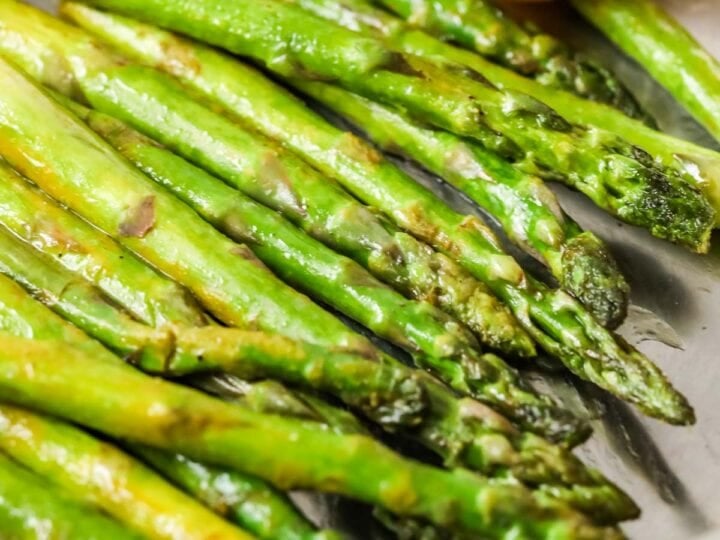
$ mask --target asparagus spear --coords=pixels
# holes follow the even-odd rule
[[[62,12],[136,60],[166,69],[197,90],[210,98],[215,98],[245,120],[259,123],[269,135],[276,136],[277,129],[272,125],[283,121],[282,112],[297,102],[282,92],[254,70],[203,46],[175,36],[165,31],[110,14],[100,12],[82,5],[70,3],[63,5]],[[597,306],[594,312],[602,322],[620,320],[624,314],[626,301],[625,280],[616,272],[610,277],[612,266],[604,263],[611,257],[598,248],[590,250],[574,249],[571,253],[578,259],[589,259],[603,264],[594,268],[607,268],[607,277],[601,272],[582,272],[583,278],[578,281],[564,279],[566,288],[582,299],[590,298],[594,301],[589,307]],[[527,214],[544,214],[545,218],[541,220],[550,244],[562,244],[563,229],[576,234],[571,224],[557,223],[556,208],[546,208],[557,204],[552,194],[534,181]],[[316,145],[322,144],[332,148],[343,135],[313,114],[303,111],[303,116],[294,119],[314,128],[304,132],[304,137]],[[564,271],[560,257],[548,256],[557,277],[578,276],[573,271],[574,265],[567,263]],[[527,205],[521,197],[515,197],[507,202],[517,211],[519,205]],[[499,194],[493,198],[498,203],[513,196],[504,189],[502,198]],[[255,96],[278,96],[264,101],[275,106],[262,107],[263,101]],[[502,208],[495,204],[490,208],[499,217],[504,217]],[[518,219],[511,224],[506,221],[506,229],[510,232],[517,228]],[[596,288],[602,288],[603,294],[593,295],[586,293]],[[537,254],[545,243],[532,247]],[[533,240],[520,239],[525,246]],[[595,285],[592,280],[597,276],[602,276]],[[584,247],[583,242],[575,242],[575,246]],[[518,178],[520,173],[505,173]],[[604,300],[606,296],[613,299],[609,303]],[[505,175],[498,175],[498,180],[502,181]],[[595,247],[598,242],[587,242]],[[270,120],[264,120],[270,114]]]
[[[282,538],[295,539],[300,537],[292,535],[292,530],[307,536],[310,529],[293,510],[281,495],[277,494],[258,480],[232,472],[225,477],[223,471],[204,469],[204,465],[193,463],[181,476],[185,482],[194,482],[195,490],[200,490],[207,479],[207,474],[212,474],[220,486],[243,493],[253,501],[233,506],[233,517],[241,526],[250,525],[250,531],[264,538]],[[0,312],[3,329],[38,339],[63,339],[67,342],[87,350],[97,358],[112,361],[117,360],[104,349],[68,324],[44,310],[37,304],[30,301],[16,285],[4,278],[0,282]],[[76,288],[86,294],[76,294],[68,300],[54,301],[52,291],[58,289],[52,279],[54,269],[41,258],[28,257],[26,253],[6,241],[2,245],[2,258],[7,253],[13,253],[15,259],[23,263],[14,265],[14,277],[18,277],[17,270],[30,268],[34,276],[47,272],[48,276],[39,286],[32,285],[45,301],[52,302],[53,308],[63,305],[73,307],[73,300],[79,300],[71,311],[82,328],[94,327],[81,324],[89,318],[82,316],[88,313],[99,313],[101,318],[112,321],[121,316],[122,312],[110,305],[102,306],[102,300],[98,294],[87,288]],[[116,342],[109,331],[102,334],[110,342]],[[258,513],[264,518],[264,525],[260,528],[257,519]],[[183,460],[179,455],[174,458],[167,456],[166,461]],[[203,336],[208,344],[213,345],[212,336]],[[252,387],[256,396],[263,391],[258,387]],[[184,348],[180,340],[175,338],[179,349]],[[324,538],[325,533],[318,533],[317,538]],[[17,328],[24,328],[23,332],[18,332]],[[58,285],[67,280],[59,280]],[[242,339],[242,335],[235,337]]]
[[[85,217],[125,246],[192,290],[218,318],[231,325],[274,330],[293,337],[374,357],[378,354],[367,339],[351,331],[337,319],[277,279],[255,258],[247,247],[232,242],[212,228],[188,207],[148,179],[109,147],[96,135],[7,63],[3,62],[0,68],[8,82],[7,101],[0,105],[0,153],[48,193]],[[64,136],[67,142],[61,148],[54,143],[56,136]],[[51,183],[43,172],[47,170],[56,171]],[[38,160],[29,157],[36,153],[43,156]]]
[[[432,377],[421,377],[423,390],[428,399],[428,408],[421,425],[408,433],[437,454],[449,465],[460,463],[491,474],[510,469],[516,475],[535,483],[587,484],[588,478],[577,465],[573,465],[572,456],[546,448],[540,440],[527,434],[518,434],[500,418],[476,402],[466,399],[458,400]],[[13,231],[19,234],[25,233],[29,242],[46,248],[53,243],[44,243],[43,239],[58,237],[72,239],[77,253],[92,253],[92,248],[99,240],[108,239],[94,229],[88,229],[85,236],[78,235],[72,225],[84,225],[70,214],[63,216],[63,212],[33,191],[15,174],[0,181],[0,194],[7,205],[8,213],[0,213],[0,218],[13,215]],[[122,284],[126,291],[140,294],[143,290],[132,288],[149,281],[132,282],[132,256],[127,254],[107,259],[119,265],[117,275],[125,278]],[[150,287],[146,293],[162,315],[162,298],[152,298],[152,292],[163,288]],[[559,434],[559,439],[576,442],[577,431]],[[110,240],[104,244],[110,254],[119,247]],[[109,272],[112,268],[102,268],[103,258],[94,261],[99,271]],[[153,276],[157,281],[162,278],[150,272],[147,277]],[[14,300],[8,305],[19,306],[19,300]],[[106,282],[101,281],[97,283],[101,288]],[[9,185],[13,190],[2,189]],[[48,320],[40,314],[40,320]],[[28,326],[24,321],[20,327]],[[36,220],[42,214],[43,220]],[[58,260],[67,260],[66,256]],[[502,441],[509,440],[509,445]]]
[[[533,138],[519,129],[509,134],[540,167],[532,170],[553,179],[558,179],[586,194],[598,205],[624,220],[647,227],[657,236],[686,244],[702,253],[707,250],[709,224],[705,223],[705,232],[688,243],[666,230],[653,228],[652,222],[661,223],[660,212],[652,219],[647,219],[656,209],[649,213],[642,208],[648,196],[636,193],[636,198],[627,191],[618,187],[623,177],[641,176],[642,189],[649,194],[657,189],[656,179],[666,176],[679,198],[670,207],[682,201],[683,186],[680,178],[687,177],[687,173],[678,169],[677,162],[651,162],[648,155],[616,134],[599,132],[594,128],[579,126],[573,128],[551,110],[536,102],[527,101],[527,96],[510,93],[507,100],[488,105],[497,95],[479,83],[457,81],[457,87],[466,87],[468,94],[483,101],[486,116],[498,113],[495,121],[489,120],[494,126],[511,123],[506,117],[508,107],[527,120],[527,113],[537,114],[541,132],[536,132],[535,140],[554,141],[543,150],[533,147]],[[381,35],[394,46],[408,53],[416,53],[426,58],[447,62],[452,61],[467,66],[462,60],[463,53],[472,57],[476,55],[462,51],[454,52],[452,47],[421,32],[409,31],[391,17],[371,8],[362,0],[349,0],[345,3],[334,0],[298,0],[301,5],[332,21],[339,21],[350,29],[375,35]],[[605,163],[583,160],[583,152],[588,155],[609,155]],[[606,177],[600,184],[586,181],[592,175]],[[707,201],[700,201],[700,206],[707,210]],[[567,154],[565,149],[576,147],[577,153],[572,150]],[[607,167],[613,168],[613,172],[607,175]],[[613,201],[617,195],[623,200]],[[556,178],[558,172],[564,177]],[[517,129],[525,120],[520,120]]]
[[[64,539],[79,538],[86,540],[138,540],[140,537],[94,509],[58,491],[41,477],[24,468],[4,454],[0,452],[0,528],[4,538],[19,540]]]
[[[658,4],[650,0],[627,2],[612,0],[573,0],[572,4],[580,13],[624,51],[649,71],[651,75],[671,93],[716,139],[720,140],[720,63],[699,44],[692,35]]]
[[[102,299],[93,286],[58,267],[9,234],[6,230],[0,228],[0,272],[9,276],[53,308],[61,315],[123,356],[138,355],[137,362],[143,364],[163,366],[174,345],[170,333],[158,331],[136,322],[127,315]],[[0,164],[0,177],[4,167]]]
[[[231,182],[268,205],[281,210],[310,235],[358,261],[380,279],[392,285],[409,297],[432,302],[463,322],[477,334],[483,342],[498,350],[521,356],[533,355],[533,344],[505,309],[486,289],[455,263],[401,232],[379,216],[373,214],[348,195],[285,154],[277,154],[278,160],[285,164],[284,170],[297,199],[305,204],[304,212],[299,212],[279,196],[272,198],[267,189],[260,189],[258,177],[251,183],[252,174],[238,174],[237,169],[225,169],[235,174]],[[256,92],[272,91],[273,87],[267,80],[252,70],[231,62],[207,49],[200,49],[207,57],[191,60],[198,65],[203,64],[203,72],[228,72],[237,74],[231,80],[234,90],[252,85]],[[326,142],[334,146],[341,142],[350,148],[359,143],[348,136],[338,141],[338,132],[316,116],[310,115],[316,144],[323,133],[330,136]],[[148,41],[136,51],[157,51],[165,36],[148,27],[132,33],[139,36],[148,30]],[[245,149],[243,155],[253,148],[266,157],[268,148],[245,136],[235,141]],[[166,62],[159,56],[148,61],[175,65],[186,72],[189,64],[178,61]],[[241,100],[250,107],[243,116],[257,112],[264,118],[265,110],[254,110],[252,102]],[[376,155],[369,151],[368,158],[374,160]],[[235,130],[234,135],[238,138],[243,134]],[[377,167],[389,167],[380,162]],[[88,9],[76,5],[79,10]]]
[[[340,539],[337,535],[329,531],[317,532],[300,516],[290,502],[281,497],[265,483],[248,476],[199,463],[179,454],[168,454],[149,447],[134,447],[134,451],[144,460],[211,508],[217,513],[237,523],[258,537],[270,540],[323,540]],[[273,507],[273,515],[267,515],[269,505]]]
[[[449,133],[420,127],[398,112],[331,85],[308,82],[295,82],[298,88],[363,129],[376,144],[389,151],[401,152],[461,190],[498,219],[512,240],[549,266],[565,290],[577,297],[604,326],[615,327],[621,323],[627,312],[629,287],[604,243],[590,232],[584,231],[561,210],[552,192],[538,178],[520,172],[494,154],[475,144]]]
[[[377,422],[392,427],[417,424],[422,417],[422,395],[420,385],[406,369],[383,364],[340,352],[328,351],[321,348],[262,333],[215,327],[151,329],[126,318],[124,313],[108,303],[89,285],[67,288],[64,294],[57,296],[57,291],[78,282],[73,277],[4,233],[0,233],[0,271],[23,284],[54,310],[109,347],[124,354],[145,371],[168,376],[217,371],[236,374],[253,379],[271,377],[330,393]],[[10,307],[13,299],[17,304],[12,313],[29,308],[9,289],[3,291]],[[37,313],[31,319],[38,319]]]
[[[456,390],[487,403],[526,429],[556,438],[558,425],[578,423],[548,400],[541,398],[524,388],[515,371],[494,355],[479,355],[474,340],[448,318],[422,304],[412,305],[368,274],[358,265],[308,237],[271,211],[255,203],[213,177],[166,150],[109,116],[87,110],[82,112],[88,125],[151,177],[192,207],[209,222],[235,240],[250,245],[256,255],[286,281],[296,284],[320,300],[354,318],[381,336],[413,353],[420,367],[428,369]]]
[[[429,417],[417,428],[406,431],[452,464],[453,459],[494,476],[514,482],[519,480],[537,488],[541,494],[548,493],[551,499],[567,500],[600,522],[611,523],[635,517],[637,509],[632,500],[597,473],[588,470],[573,456],[561,447],[554,447],[538,437],[516,432],[507,422],[476,402],[456,401],[433,378],[422,379],[424,389],[432,399]],[[264,360],[270,355],[285,361],[283,374],[296,363],[298,345],[248,332],[210,328],[206,329],[188,329],[174,337],[178,348],[192,355],[202,353],[204,363],[210,368],[219,365],[232,373],[238,358]],[[16,284],[0,275],[0,329],[23,336],[32,336],[36,339],[64,338],[68,343],[88,351],[96,357],[112,362],[117,360],[109,352],[23,294]],[[338,412],[331,410],[317,400],[312,400],[314,410],[338,433],[347,433],[343,428],[349,425],[351,433],[363,432],[345,418],[338,418]],[[344,375],[359,380],[352,389],[345,383],[345,393],[373,383],[374,379],[354,369],[345,369]],[[314,386],[323,385],[326,369],[319,369],[313,364],[306,372],[315,376]],[[379,396],[370,404],[382,410],[379,392],[365,390],[361,395]],[[388,408],[388,415],[399,414],[400,407]],[[400,423],[395,418],[381,423],[386,426]],[[380,385],[394,383],[386,377],[380,379]],[[323,361],[322,352],[317,352],[318,363]],[[198,344],[194,350],[186,341]],[[342,392],[340,397],[353,404]],[[311,418],[314,426],[318,418]],[[248,369],[239,371],[247,375]],[[294,415],[301,419],[307,415]],[[246,352],[235,353],[240,348]]]
[[[620,136],[632,144],[644,150],[665,167],[678,169],[684,179],[702,189],[716,211],[716,220],[720,215],[720,153],[658,131],[632,118],[605,104],[581,98],[571,93],[551,88],[497,65],[470,51],[458,48],[418,30],[411,29],[400,20],[362,0],[296,0],[303,7],[322,17],[341,22],[348,28],[388,40],[395,46],[406,52],[466,66],[500,88],[514,90],[531,96],[553,108],[565,118],[572,118],[575,124],[598,127]],[[108,22],[114,17],[77,4],[67,3],[66,14],[79,24],[109,40],[116,30]]]
[[[676,391],[657,367],[641,353],[606,331],[575,301],[561,290],[551,291],[525,274],[516,262],[501,250],[495,238],[477,219],[454,212],[429,192],[405,176],[344,176],[336,173],[337,179],[367,203],[384,210],[398,224],[450,255],[455,257],[480,279],[486,282],[512,309],[531,335],[549,352],[560,359],[575,373],[624,398],[649,414],[675,424],[692,423],[695,415],[683,396]],[[163,123],[156,122],[157,116],[145,119],[151,98],[147,93],[140,100],[136,92],[127,86],[129,81],[152,84],[153,75],[139,68],[116,66],[112,70],[104,69],[100,84],[82,83],[84,96],[111,114],[115,112],[138,127],[154,134],[160,133],[162,142],[171,141],[173,148],[193,159],[202,159],[206,166],[225,159],[224,167],[216,167],[218,176],[228,169],[227,157],[232,154],[225,144],[222,154],[215,149],[216,157],[208,156],[206,141],[218,142],[230,126],[207,110],[194,108],[189,100],[181,102],[188,108],[169,107],[167,103],[162,105]],[[187,135],[201,116],[211,118],[213,125],[224,127],[206,132],[201,143],[198,135],[188,139]],[[189,115],[179,123],[182,129],[168,129],[170,119]],[[124,81],[113,86],[113,78]]]
[[[547,107],[527,96],[498,89],[467,76],[464,70],[405,53],[402,72],[379,69],[360,75],[349,69],[345,77],[336,80],[343,86],[364,96],[402,107],[422,120],[459,134],[476,138],[489,148],[513,160],[524,157],[533,170],[563,181],[586,194],[597,204],[629,223],[647,228],[655,235],[685,245],[699,252],[707,251],[714,212],[700,192],[683,181],[674,170],[663,167],[653,161],[644,153],[613,134],[571,125]],[[107,0],[93,0],[88,3],[112,8],[141,18],[150,19],[242,54],[251,56],[272,69],[272,63],[264,53],[264,34],[248,23],[242,12],[255,8],[244,2],[233,2],[232,8],[217,8],[212,0],[190,5],[170,0],[154,0],[150,3]],[[278,1],[273,16],[290,24],[295,8]],[[318,69],[310,76],[337,78],[337,70]],[[308,73],[297,73],[299,78],[308,78]],[[322,48],[317,48],[317,55],[322,57]],[[302,33],[294,38],[301,41]],[[280,36],[276,45],[281,48]]]
[[[403,459],[372,440],[361,436],[340,436],[300,426],[279,418],[250,412],[215,400],[189,389],[143,375],[120,363],[98,362],[78,350],[59,343],[32,341],[4,335],[0,341],[0,386],[6,399],[56,415],[115,437],[185,454],[195,459],[227,466],[261,477],[284,489],[302,487],[343,494],[381,506],[395,513],[427,518],[437,525],[463,528],[488,537],[500,538],[512,532],[532,538],[614,537],[612,531],[601,531],[590,527],[575,514],[559,509],[539,508],[524,490],[516,486],[494,485],[462,470],[446,472]]]
[[[624,114],[652,123],[652,119],[642,110],[632,95],[611,72],[589,59],[577,53],[552,36],[523,27],[514,21],[488,0],[442,0],[438,1],[420,0],[377,0],[377,2],[395,12],[410,24],[482,54],[507,67],[548,87],[570,91],[585,98],[609,104],[621,110]]]
[[[495,64],[472,52],[455,47],[417,30],[410,29],[398,19],[359,0],[298,0],[303,8],[310,9],[318,15],[340,21],[352,30],[370,32],[375,36],[391,40],[394,45],[410,53],[451,61],[468,67],[499,87],[525,93],[549,105],[563,116],[581,125],[595,126],[623,137],[630,143],[648,152],[665,167],[678,168],[686,180],[702,189],[715,209],[716,219],[720,217],[720,154],[711,150],[653,129],[604,104],[580,98],[570,93],[550,88]],[[228,61],[221,54],[153,27],[67,1],[60,7],[63,13],[84,28],[96,34],[136,60],[155,65],[170,72],[199,91],[215,97],[244,118],[240,100],[230,101],[231,96],[213,89],[207,79],[212,79],[210,72],[222,71],[222,80],[225,85],[232,83],[235,77],[247,84],[257,85],[260,78],[254,70],[236,62]],[[203,65],[202,71],[194,70],[193,65]],[[233,94],[242,90],[233,84]],[[251,116],[259,122],[263,117]]]
[[[174,539],[180,537],[199,540],[214,536],[225,539],[249,539],[253,537],[227,522],[193,499],[169,484],[155,473],[109,443],[103,442],[75,427],[16,407],[0,405],[0,449],[36,473],[47,478],[78,498],[101,508],[116,519],[149,539]]]

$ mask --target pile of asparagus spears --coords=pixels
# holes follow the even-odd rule
[[[394,538],[622,539],[619,523],[640,515],[629,495],[572,453],[591,433],[590,422],[533,387],[527,369],[562,368],[669,424],[693,424],[693,408],[652,361],[612,332],[626,316],[630,289],[606,244],[563,212],[545,180],[565,182],[617,217],[702,254],[717,220],[720,154],[662,134],[612,74],[548,36],[528,31],[483,0],[232,0],[93,0],[63,3],[58,18],[15,0],[0,0],[0,401],[0,534],[4,538],[341,539],[339,531],[319,530],[296,508],[287,493],[300,489],[356,499],[371,506],[379,526]],[[457,212],[379,151],[401,154],[463,193],[496,221],[508,239],[547,267],[554,281],[549,285],[528,273],[481,218]],[[320,105],[353,125],[373,143],[316,113]]]

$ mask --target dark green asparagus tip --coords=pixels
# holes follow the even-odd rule
[[[560,406],[548,404],[541,407],[530,405],[518,405],[513,413],[513,419],[521,428],[540,434],[550,442],[572,448],[583,443],[591,436],[593,431],[591,425],[586,421],[578,417],[568,410]]]
[[[605,485],[584,486],[580,485],[569,486],[553,485],[543,485],[538,488],[538,493],[542,495],[548,495],[554,500],[561,500],[570,504],[574,508],[592,517],[593,522],[598,525],[614,525],[620,522],[636,519],[640,516],[640,509],[632,498],[616,486],[604,480]],[[603,504],[597,504],[598,499],[602,499]]]
[[[400,380],[395,379],[389,387],[389,391],[383,395],[376,393],[367,396],[367,400],[358,406],[368,418],[385,426],[390,429],[394,426],[411,426],[420,424],[424,419],[427,407],[427,397],[421,383],[413,375]]]
[[[604,243],[591,233],[585,232],[566,242],[562,255],[562,286],[582,303],[603,326],[612,329],[617,328],[623,321],[627,314],[630,287]]]
[[[590,60],[578,54],[565,53],[553,56],[547,63],[544,69],[536,76],[537,80],[547,86],[558,88],[565,88],[577,94],[590,100],[608,104],[621,111],[628,116],[642,121],[647,125],[653,128],[657,127],[656,121],[642,108],[634,97],[612,73]]]
[[[710,203],[699,189],[671,172],[658,169],[641,150],[635,149],[634,159],[646,165],[645,169],[633,171],[643,179],[642,184],[636,184],[640,189],[630,189],[620,196],[622,203],[618,213],[620,218],[631,223],[645,224],[654,235],[688,247],[698,253],[708,252],[710,238],[715,222],[715,212]]]

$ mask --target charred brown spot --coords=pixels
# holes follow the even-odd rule
[[[257,177],[265,193],[270,196],[281,205],[283,211],[290,211],[303,216],[305,215],[305,210],[293,186],[289,175],[284,165],[275,151],[267,151],[260,162],[257,172]]]
[[[119,227],[119,232],[121,236],[128,237],[144,238],[154,226],[156,217],[155,208],[155,197],[151,195],[146,197],[135,207],[130,210],[128,217]]]
[[[382,155],[373,147],[352,133],[346,132],[341,136],[338,148],[340,151],[358,161],[375,165],[383,161]]]
[[[401,53],[395,53],[390,55],[388,61],[383,64],[381,68],[394,73],[421,78],[425,78],[425,73],[422,71],[417,69],[412,65],[407,56]]]
[[[159,63],[158,67],[164,71],[177,75],[187,75],[190,70],[192,77],[200,74],[202,70],[202,65],[193,53],[192,49],[188,46],[171,37],[162,41],[161,46],[163,52],[162,59]]]
[[[238,256],[250,262],[256,266],[265,269],[265,265],[258,259],[249,247],[243,244],[239,244],[230,250],[231,254]]]

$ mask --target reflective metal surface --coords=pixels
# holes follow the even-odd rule
[[[583,397],[570,382],[560,383],[559,389],[567,403],[594,416],[595,436],[578,451],[580,455],[630,492],[644,510],[642,518],[623,527],[630,537],[639,540],[683,540],[707,534],[720,525],[720,322],[720,234],[716,234],[712,253],[707,256],[697,256],[653,238],[643,231],[617,222],[593,207],[587,200],[563,188],[557,188],[565,209],[585,227],[596,232],[611,245],[632,286],[632,301],[637,306],[653,312],[673,328],[680,340],[683,349],[675,349],[647,339],[654,332],[667,333],[636,310],[620,332],[658,363],[697,409],[698,424],[690,428],[676,428],[642,417],[623,404],[586,385],[577,385]],[[713,144],[711,139],[634,63],[622,57],[610,44],[571,13],[559,2],[520,8],[583,50],[608,62],[668,131],[707,144]],[[720,57],[720,3],[716,0],[663,0],[664,4],[715,54]],[[365,540],[374,536],[368,525],[371,520],[367,509],[344,502],[305,496],[301,502],[311,516],[348,530],[349,537]],[[432,186],[454,205],[470,211],[475,209],[455,193],[419,172],[418,178]],[[54,1],[35,1],[47,8],[53,8]]]

